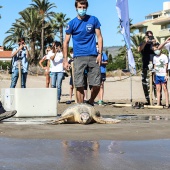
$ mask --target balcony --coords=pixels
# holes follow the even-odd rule
[[[159,37],[166,37],[170,35],[170,28],[166,28],[168,29],[163,29],[159,31]]]

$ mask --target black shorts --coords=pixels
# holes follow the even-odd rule
[[[101,82],[104,82],[106,79],[106,73],[101,73]]]

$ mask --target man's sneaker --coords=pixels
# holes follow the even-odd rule
[[[97,105],[104,105],[104,102],[101,100],[100,99],[97,103],[99,104]]]
[[[135,105],[132,107],[135,109],[140,109],[139,104],[138,102],[135,102]]]
[[[0,115],[0,121],[6,119],[7,119],[14,116],[17,112],[16,110],[12,111],[7,111],[1,114]]]
[[[148,101],[143,104],[145,105],[150,105],[150,101]]]
[[[89,103],[89,100],[85,103],[90,105],[93,106],[95,105],[91,103]]]
[[[144,109],[144,103],[142,102],[140,102],[140,109]]]
[[[66,104],[71,104],[71,101],[66,101]]]

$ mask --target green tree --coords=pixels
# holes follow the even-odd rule
[[[61,13],[58,13],[54,14],[54,20],[53,21],[57,24],[53,26],[56,28],[58,28],[60,34],[59,38],[60,36],[60,40],[62,47],[63,45],[63,28],[65,28],[66,27],[68,22],[70,19],[71,18],[66,18],[66,14]]]
[[[44,31],[45,19],[47,19],[51,20],[51,18],[54,14],[55,13],[50,10],[55,7],[56,7],[54,3],[50,3],[49,0],[31,0],[35,3],[31,4],[30,5],[35,9],[36,9],[41,17],[42,20],[41,25],[42,23],[41,30],[41,56],[44,56]]]
[[[10,47],[16,44],[17,43],[19,38],[24,36],[24,30],[23,30],[20,28],[14,26],[14,22],[12,25],[12,27],[4,34],[10,34],[6,37],[5,38],[3,42],[3,46],[8,45]]]
[[[144,36],[143,36],[139,34],[135,35],[134,33],[131,37],[132,43],[131,48],[132,46],[132,50],[136,65],[136,69],[138,70],[141,69],[142,65],[142,56],[140,52],[138,52],[138,47],[144,40]]]
[[[18,14],[22,15],[21,16],[21,17],[18,21],[18,22],[14,24],[14,26],[20,28],[24,30],[24,37],[27,37],[30,44],[31,50],[31,56],[32,62],[36,61],[38,57],[39,56],[35,55],[35,44],[41,32],[40,30],[42,23],[42,22],[41,18],[36,10],[32,8],[28,8]],[[45,25],[44,26],[45,28]]]
[[[108,63],[112,63],[113,61],[112,55],[110,54],[109,53],[108,59]],[[108,54],[107,53],[107,55],[108,55]]]

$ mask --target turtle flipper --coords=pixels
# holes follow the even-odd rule
[[[95,115],[94,114],[93,119],[97,122],[95,123],[106,124],[115,124],[120,122],[121,120],[109,118],[104,118],[100,116],[101,117],[99,117]]]
[[[72,114],[68,115],[62,116],[59,118],[57,118],[57,119],[47,123],[50,124],[55,125],[58,124],[63,124],[67,122],[68,120],[69,119],[74,117],[74,115]]]

